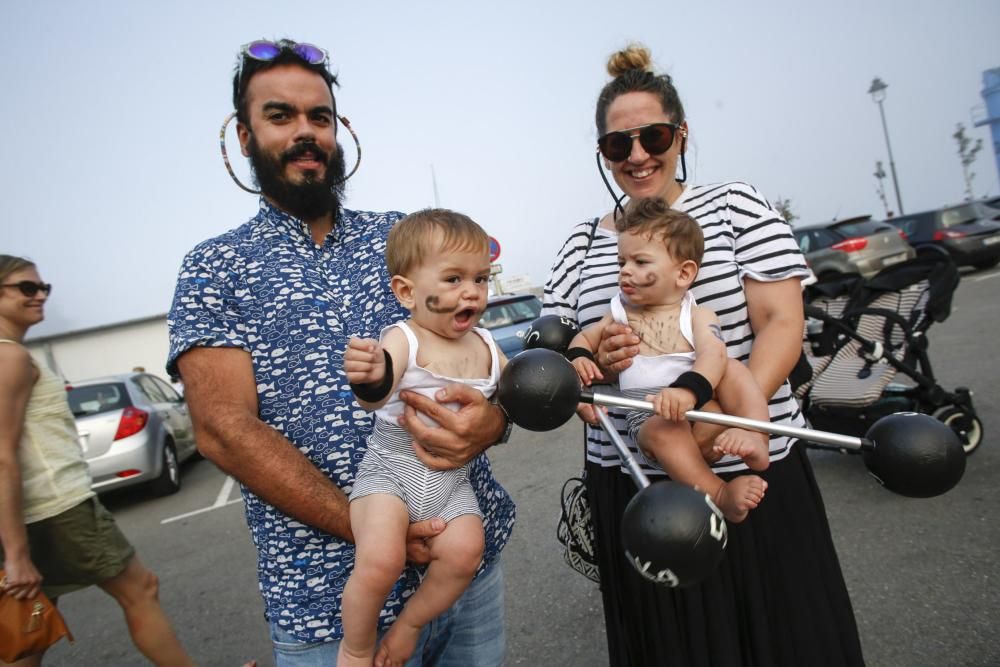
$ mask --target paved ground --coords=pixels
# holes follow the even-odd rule
[[[1000,366],[1000,344],[995,333],[1000,329],[1000,271],[964,275],[950,320],[931,329],[931,356],[941,383],[950,388],[960,384],[971,386],[986,432],[986,443],[969,461],[965,477],[958,487],[940,498],[921,500],[902,498],[880,488],[866,473],[859,457],[815,450],[811,452],[855,608],[868,664],[882,666],[999,665],[1000,647],[995,620],[1000,612],[1000,561],[996,556],[1000,528],[992,512],[1000,511],[1000,450],[998,446],[1000,391],[993,375]],[[185,467],[184,489],[174,497],[152,500],[137,492],[116,494],[105,499],[146,561],[162,578],[162,600],[195,658],[203,665],[236,665],[253,656],[262,666],[272,664],[254,572],[254,558],[236,489],[207,461]],[[579,428],[574,423],[547,435],[518,431],[514,443],[493,453],[497,474],[518,502],[518,525],[505,555],[510,665],[607,665],[600,598],[595,586],[564,566],[554,536],[560,486],[565,478],[578,472],[582,459]],[[63,643],[52,650],[47,665],[145,665],[128,641],[123,620],[113,602],[96,589],[67,596],[61,604],[78,639],[74,646]],[[168,523],[162,522],[189,512],[200,512]]]

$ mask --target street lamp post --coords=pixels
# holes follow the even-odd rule
[[[872,95],[873,100],[878,104],[884,131],[895,192],[900,215],[904,213],[896,172],[896,170],[891,148],[883,106],[883,102],[885,98],[885,91],[888,86],[876,76],[873,80],[868,93]]]

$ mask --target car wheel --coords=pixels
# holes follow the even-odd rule
[[[161,456],[161,472],[159,476],[151,482],[150,486],[153,493],[158,496],[165,496],[175,493],[181,488],[180,467],[174,443],[168,440],[164,445]]]
[[[966,409],[952,406],[939,410],[934,416],[939,420],[952,428],[959,437],[966,455],[971,455],[981,444],[983,432],[982,422],[974,415],[969,414]]]

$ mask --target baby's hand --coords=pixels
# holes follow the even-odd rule
[[[344,358],[344,369],[350,384],[369,384],[381,382],[385,375],[386,367],[384,354],[379,342],[373,339],[362,339],[352,335],[345,351]]]
[[[602,380],[603,376],[598,367],[593,361],[584,357],[578,357],[571,362],[576,370],[584,386],[590,386],[594,380]]]
[[[682,421],[686,419],[685,413],[694,408],[695,400],[693,393],[686,389],[676,387],[672,388],[667,387],[653,397],[647,397],[654,405],[655,412],[664,418],[673,421]]]

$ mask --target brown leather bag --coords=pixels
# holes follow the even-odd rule
[[[47,596],[40,592],[35,598],[20,600],[4,593],[6,581],[5,572],[0,568],[0,661],[12,662],[41,652],[65,636],[72,642],[73,638],[61,614]]]

